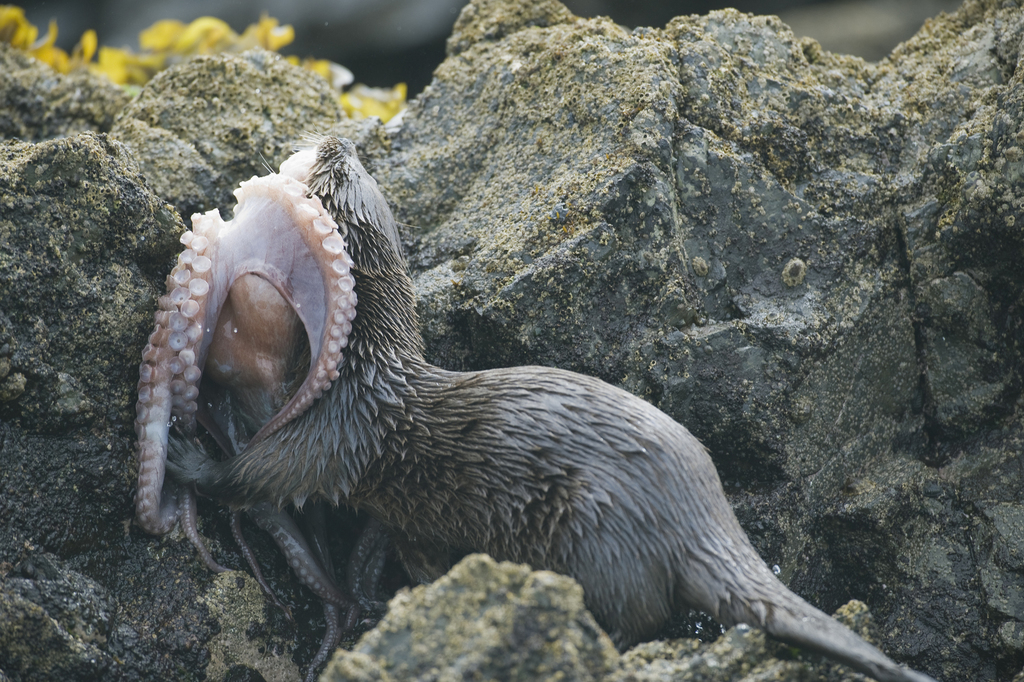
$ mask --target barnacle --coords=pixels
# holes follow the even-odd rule
[[[55,21],[50,22],[47,33],[39,39],[39,29],[27,20],[21,7],[0,4],[0,40],[28,53],[63,73],[82,67],[101,74],[120,85],[142,85],[163,69],[196,55],[226,52],[235,53],[258,47],[275,52],[293,42],[295,35],[292,26],[279,24],[278,20],[263,14],[258,22],[250,25],[239,35],[227,23],[214,17],[203,16],[187,24],[176,20],[160,20],[141,32],[139,37],[140,51],[99,46],[95,30],[86,31],[70,54],[56,46],[57,26]],[[402,82],[390,89],[372,88],[358,84],[348,91],[343,90],[354,81],[352,73],[343,66],[327,60],[287,56],[289,62],[320,74],[339,92],[339,101],[349,116],[356,119],[377,116],[385,122],[404,109],[407,93],[406,85]]]

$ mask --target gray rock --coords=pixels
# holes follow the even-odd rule
[[[76,572],[67,570],[51,555],[40,554],[22,563],[11,575],[0,581],[0,668],[22,680],[87,680],[101,678],[112,665],[111,656],[104,651],[111,631],[115,605],[107,591],[90,579]]]
[[[1020,653],[1002,647],[995,658],[966,653],[1009,641],[998,628],[1014,628],[1018,576],[1000,564],[990,573],[957,519],[965,488],[1019,506],[1011,490],[1019,484],[1020,399],[1021,185],[1017,180],[1021,86],[1018,63],[1024,18],[1015,3],[969,2],[958,14],[936,19],[879,65],[823,52],[813,40],[798,40],[777,20],[726,11],[674,20],[663,30],[625,31],[605,20],[579,20],[544,2],[511,9],[504,3],[478,2],[461,15],[433,84],[411,106],[388,148],[369,148],[369,164],[410,232],[409,252],[430,359],[461,370],[536,362],[593,374],[647,398],[687,426],[710,447],[743,523],[766,558],[796,590],[827,610],[857,596],[872,604],[891,654],[941,677],[988,675],[1020,667]],[[972,513],[971,532],[994,537],[993,523]],[[965,576],[991,575],[988,591],[974,592]],[[994,468],[1009,476],[1005,493],[988,478]],[[988,624],[990,608],[1003,615]]]
[[[48,65],[38,61],[0,41],[0,138],[18,138],[25,141],[38,141],[87,131],[108,132],[116,116],[129,101],[128,94],[107,79],[82,70],[64,76],[56,72]]]
[[[547,571],[530,572],[529,567],[508,562],[499,563],[484,554],[467,556],[442,578],[429,585],[401,591],[390,603],[387,616],[349,651],[339,649],[321,679],[335,681],[355,679],[366,680],[489,679],[524,680],[557,679],[570,680],[600,680],[612,673],[618,662],[618,652],[583,604],[583,589],[570,578]]]
[[[499,563],[484,555],[470,555],[434,584],[401,591],[390,603],[387,616],[349,651],[340,648],[320,679],[324,682],[359,681],[478,679],[532,680],[548,679],[646,682],[695,680],[719,682],[767,680],[803,682],[812,668],[823,682],[854,682],[864,678],[816,656],[795,660],[791,649],[767,639],[763,632],[741,624],[707,644],[695,639],[663,640],[640,644],[621,656],[585,609],[581,587],[570,578],[508,562]],[[836,616],[867,639],[876,637],[870,615],[864,603],[851,601]]]
[[[186,220],[194,213],[231,206],[235,202],[232,193],[241,181],[277,168],[295,149],[305,136],[326,130],[344,117],[336,93],[320,76],[290,64],[278,54],[257,49],[238,56],[223,55],[200,57],[158,73],[120,115],[111,133],[127,145],[137,159],[152,189],[175,206]]]
[[[710,447],[737,514],[760,552],[794,590],[827,611],[859,598],[872,608],[882,646],[891,656],[942,679],[1012,679],[1024,666],[1022,357],[1024,75],[1019,67],[1024,15],[1016,2],[969,0],[957,14],[935,19],[878,65],[824,52],[813,40],[797,40],[778,20],[726,11],[677,19],[661,30],[626,31],[604,19],[576,19],[555,2],[506,3],[474,2],[459,19],[433,84],[411,104],[400,127],[342,122],[403,223],[429,358],[452,370],[541,363],[593,374],[645,397],[688,427]],[[199,565],[182,537],[150,538],[129,527],[133,479],[131,411],[138,359],[181,224],[166,199],[182,213],[230,206],[233,185],[284,156],[300,133],[339,121],[325,87],[260,55],[200,59],[157,78],[115,124],[119,143],[95,133],[35,144],[4,142],[0,184],[0,576],[41,547],[105,588],[118,607],[99,650],[111,657],[110,678],[198,678],[219,652],[230,676],[250,674],[251,643],[305,665],[319,641],[315,612],[264,540],[252,536],[275,584],[301,615],[296,631],[241,587],[237,615],[219,609],[235,600]],[[60,104],[72,81],[57,77],[34,92],[49,117],[18,124],[32,140],[80,130],[84,118]],[[791,662],[752,631],[733,631],[723,643],[766,676],[791,674]],[[218,557],[239,567],[224,514],[205,503],[201,527]],[[649,644],[637,654],[661,665],[689,647],[706,661],[715,644]],[[253,641],[224,649],[215,633],[230,628]],[[682,614],[672,634],[691,633],[707,620]],[[351,665],[369,675],[384,668],[362,653]],[[272,102],[253,98],[262,83],[274,91]]]
[[[211,615],[219,624],[219,630],[208,642],[210,659],[205,671],[208,679],[253,680],[277,680],[302,679],[304,671],[291,656],[294,649],[291,633],[284,628],[276,627],[272,619],[267,617],[265,595],[253,577],[241,571],[229,571],[215,576],[209,589],[202,595],[201,600],[209,609]]]

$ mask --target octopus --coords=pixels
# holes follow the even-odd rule
[[[280,172],[244,181],[234,193],[237,200],[232,220],[224,222],[217,209],[192,216],[192,228],[179,238],[184,248],[166,281],[167,293],[159,298],[154,328],[142,353],[135,424],[139,469],[134,513],[139,527],[152,535],[165,535],[179,523],[205,565],[214,572],[226,571],[206,548],[197,528],[195,489],[177,485],[165,477],[169,435],[172,430],[192,438],[201,424],[227,456],[234,456],[271,435],[310,407],[335,381],[356,313],[357,300],[351,260],[335,220],[303,182],[313,161],[312,149],[297,153],[281,165]],[[307,536],[289,513],[264,502],[247,509],[247,515],[273,538],[298,576],[324,603],[327,632],[309,675],[323,662],[358,615],[359,607],[337,588],[323,536],[322,507],[314,505],[310,515],[315,530]],[[290,619],[288,609],[274,596],[241,532],[240,512],[232,512],[231,530],[261,587]],[[380,550],[361,559],[375,566],[381,562]],[[344,628],[338,623],[343,612],[346,616]],[[380,544],[371,535],[366,542]]]

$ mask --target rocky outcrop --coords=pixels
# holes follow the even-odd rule
[[[13,48],[5,40],[0,43],[0,138],[16,138],[34,142],[89,131],[108,132],[116,116],[126,105],[130,98],[123,90],[106,79],[85,71],[78,71],[65,76],[55,72],[49,65],[38,61]]]
[[[124,110],[111,132],[130,149],[155,192],[174,205],[186,220],[194,213],[234,205],[232,192],[242,181],[266,173],[267,168],[276,169],[291,153],[304,136],[328,129],[344,117],[336,93],[320,76],[292,66],[277,54],[255,49],[236,58],[221,56],[198,57],[180,67],[160,72]]]
[[[548,571],[531,572],[529,567],[505,562],[499,563],[485,555],[470,555],[434,584],[403,591],[390,602],[387,616],[350,651],[339,650],[323,676],[324,681],[445,678],[540,680],[544,679],[600,680],[616,670],[619,654],[583,604],[583,591],[574,580]]]
[[[1012,679],[1024,666],[1024,484],[1021,376],[1024,237],[1024,72],[1020,65],[1024,15],[1016,2],[971,0],[955,15],[938,17],[878,65],[825,52],[772,18],[727,11],[675,19],[662,29],[626,30],[605,19],[577,19],[555,2],[474,2],[462,12],[431,86],[413,101],[399,128],[343,121],[335,130],[353,138],[403,224],[430,361],[459,370],[532,363],[557,366],[601,377],[653,402],[689,428],[710,448],[737,513],[759,551],[793,590],[828,612],[856,597],[871,608],[883,650],[940,679]],[[88,642],[112,656],[104,674],[190,679],[208,666],[227,612],[202,601],[216,585],[181,538],[152,539],[130,526],[133,468],[130,395],[155,300],[183,225],[164,200],[184,212],[232,205],[227,193],[266,161],[276,165],[300,135],[339,120],[326,88],[264,54],[190,61],[153,81],[114,124],[34,119],[2,131],[26,142],[4,142],[0,210],[0,573],[28,580],[20,566],[44,549],[117,604],[106,643]],[[272,656],[310,660],[320,634],[273,550],[252,534],[277,586],[299,605],[299,635],[272,609],[235,621]],[[214,554],[239,567],[225,516],[209,504],[199,510]],[[67,84],[46,83],[36,94],[55,118]],[[718,631],[698,614],[680,614],[676,635]],[[652,645],[619,661],[621,671],[660,645],[675,652],[717,644]],[[756,633],[733,631],[726,640],[757,650]],[[0,603],[22,605],[27,593],[4,586]],[[91,133],[31,144],[84,126],[116,138]],[[238,673],[249,659],[216,654]]]

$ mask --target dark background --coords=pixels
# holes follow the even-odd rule
[[[429,82],[434,68],[444,59],[444,41],[466,0],[265,0],[261,3],[244,0],[47,0],[22,3],[28,17],[44,33],[50,19],[58,20],[59,31],[58,45],[69,51],[87,28],[96,29],[101,45],[138,49],[138,33],[159,19],[172,18],[187,22],[207,14],[226,20],[236,32],[258,20],[262,11],[295,28],[296,41],[282,49],[282,53],[330,59],[350,68],[358,82],[388,87],[402,80],[408,84],[410,99]],[[711,0],[567,0],[568,7],[579,16],[607,15],[626,27],[646,26],[661,27],[673,16],[706,12],[729,6],[755,14],[777,14],[800,36],[812,36],[828,50],[856,55],[872,61],[883,58],[897,43],[913,35],[927,17],[956,10],[960,0],[780,0],[723,2]]]

